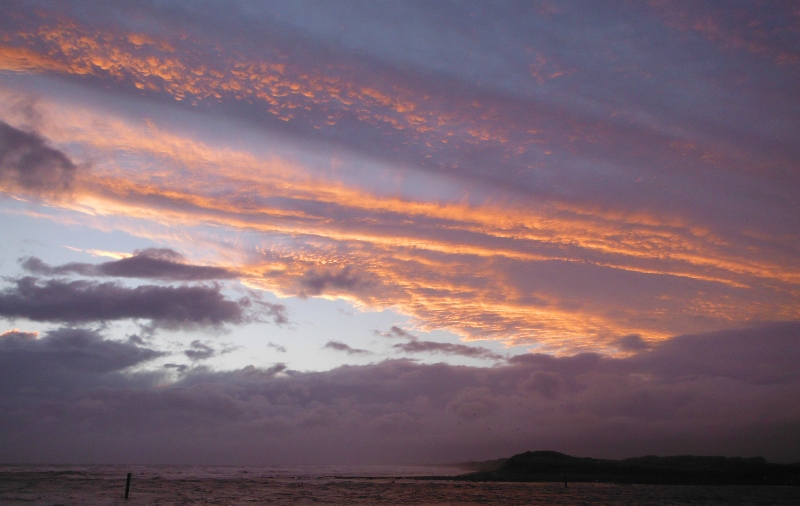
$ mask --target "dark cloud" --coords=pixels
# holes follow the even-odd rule
[[[727,330],[702,334],[679,336],[660,343],[649,352],[641,353],[631,358],[630,362],[640,368],[655,372],[665,377],[679,379],[683,378],[712,377],[746,380],[755,383],[787,383],[800,380],[800,368],[792,366],[800,354],[800,325],[796,322],[783,322],[734,330]]]
[[[198,265],[187,264],[182,255],[170,249],[163,248],[159,249],[150,248],[142,250],[138,250],[130,257],[98,264],[78,263],[70,263],[58,266],[51,266],[36,257],[28,257],[20,260],[22,267],[32,273],[43,275],[52,275],[77,274],[85,276],[100,276],[155,279],[169,281],[193,281],[227,279],[236,278],[237,274],[224,268]]]
[[[461,418],[472,419],[481,418],[497,411],[500,403],[489,387],[467,387],[458,392],[452,401],[447,404],[446,409],[454,412]]]
[[[193,361],[204,360],[212,357],[216,355],[216,350],[204,343],[198,340],[194,340],[191,344],[191,348],[184,351],[184,353],[189,359]]]
[[[79,328],[63,328],[45,333],[44,337],[37,338],[37,333],[13,331],[0,334],[0,390],[7,393],[28,389],[33,392],[50,389],[62,390],[88,384],[96,386],[92,381],[110,381],[114,379],[117,384],[124,381],[120,375],[111,379],[108,375],[165,355],[165,353],[130,343],[106,339],[96,331]]]
[[[131,343],[138,345],[142,345],[146,344],[146,340],[140,336],[138,335],[130,335],[129,334],[128,339]]]
[[[167,369],[175,369],[177,372],[182,373],[186,372],[189,368],[190,367],[184,364],[168,363],[163,365],[163,367]]]
[[[37,338],[38,333],[11,331],[0,334],[0,346],[3,358],[12,355],[36,355],[43,363],[58,362],[59,367],[67,367],[92,372],[104,372],[117,371],[163,355],[163,353],[131,344],[106,339],[96,331],[79,328],[62,328],[57,330],[49,331],[41,338]]]
[[[503,356],[483,347],[473,347],[467,345],[427,341],[412,340],[406,343],[395,344],[392,348],[408,353],[440,353],[454,355],[458,355],[473,358],[500,360],[504,358]]]
[[[57,195],[71,191],[77,167],[68,157],[61,152],[46,145],[45,140],[37,134],[25,132],[0,121],[0,185],[8,189],[36,194]]]
[[[238,463],[428,461],[495,458],[526,450],[544,448],[595,457],[621,457],[648,454],[715,454],[747,456],[760,455],[775,461],[800,461],[800,406],[786,400],[800,397],[800,321],[710,334],[681,336],[624,359],[588,354],[560,357],[526,353],[494,367],[474,367],[392,360],[361,366],[344,366],[322,372],[298,372],[279,364],[228,371],[168,364],[179,379],[169,385],[124,370],[158,353],[126,343],[111,343],[94,334],[77,338],[67,330],[37,340],[33,333],[11,332],[0,341],[0,369],[4,411],[0,413],[0,443],[5,459],[19,461],[56,461],[67,455],[92,460],[126,460],[145,455],[151,462],[223,462]],[[50,370],[68,371],[67,381],[43,389],[53,381]],[[114,440],[120,444],[98,446],[97,441]]]
[[[640,351],[645,350],[650,348],[650,344],[646,341],[638,334],[631,334],[622,337],[616,340],[615,344],[623,350],[628,351]]]
[[[147,319],[159,326],[170,327],[217,326],[227,323],[242,323],[247,317],[244,310],[247,300],[237,302],[225,298],[219,286],[186,286],[170,287],[147,285],[129,288],[113,283],[96,283],[79,280],[75,281],[49,280],[42,282],[32,277],[24,277],[15,281],[15,286],[0,292],[0,317],[11,318],[25,318],[36,321],[47,321],[72,323],[126,319]]]
[[[453,355],[458,355],[472,358],[500,360],[507,358],[484,347],[475,347],[461,344],[443,343],[431,341],[422,341],[416,336],[397,326],[392,326],[389,331],[385,332],[375,330],[374,333],[384,337],[408,339],[408,342],[393,345],[394,349],[407,353],[439,353]]]
[[[345,352],[349,355],[357,355],[372,354],[367,350],[353,348],[346,344],[338,341],[330,341],[325,344],[323,348],[331,349]]]
[[[563,381],[559,373],[552,371],[547,372],[541,371],[534,371],[527,380],[520,383],[519,390],[522,393],[536,393],[548,399],[555,399],[561,392],[564,387]]]

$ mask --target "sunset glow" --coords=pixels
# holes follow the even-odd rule
[[[90,419],[99,434],[117,430],[115,410],[103,396],[124,389],[146,406],[150,397],[191,396],[199,410],[188,424],[198,433],[213,428],[222,443],[197,450],[201,461],[261,462],[255,452],[241,449],[240,436],[253,433],[274,461],[332,461],[337,443],[318,456],[298,441],[368,434],[342,458],[362,462],[377,444],[390,459],[435,461],[439,450],[449,459],[493,458],[551,441],[560,448],[613,456],[662,452],[712,452],[800,460],[782,439],[800,426],[800,377],[793,366],[773,372],[781,380],[757,381],[743,371],[771,367],[766,357],[800,358],[800,10],[791,2],[685,2],[669,0],[601,6],[582,1],[454,4],[380,3],[368,10],[362,3],[223,4],[159,3],[12,2],[0,8],[0,208],[3,234],[0,355],[34,363],[46,347],[95,346],[119,359],[90,373],[108,375],[109,390],[98,390],[89,379],[57,399],[16,389],[1,394],[20,417],[0,418],[0,441],[9,441],[48,404],[64,432],[88,419],[89,398],[105,407]],[[145,451],[173,429],[136,423],[127,447],[97,458],[165,459],[163,450]],[[0,459],[48,461],[84,455],[61,442],[27,454],[23,443],[8,444]],[[192,461],[188,437],[174,442],[175,461]],[[716,366],[707,342],[740,357]],[[760,403],[762,415],[730,415],[750,401]],[[733,420],[718,435],[706,432],[717,416]],[[35,384],[11,368],[7,384]],[[367,384],[394,381],[373,398]],[[707,356],[708,371],[688,359]],[[164,420],[170,416],[172,401],[161,402]],[[218,390],[213,400],[194,387]],[[703,402],[718,399],[717,413]],[[489,436],[483,422],[499,428]]]

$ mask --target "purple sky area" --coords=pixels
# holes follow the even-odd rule
[[[261,2],[119,1],[11,2],[0,5],[0,427],[0,462],[281,463],[417,463],[488,459],[544,448],[584,456],[617,458],[650,454],[718,454],[800,462],[800,61],[800,6],[792,1]]]

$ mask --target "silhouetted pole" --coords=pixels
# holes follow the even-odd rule
[[[566,488],[568,488],[567,481],[565,477],[565,483],[564,481],[565,487]],[[127,498],[127,495],[126,496]]]
[[[127,478],[125,492],[125,499],[128,499],[130,486],[131,478],[131,473],[127,473]]]

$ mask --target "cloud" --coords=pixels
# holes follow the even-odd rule
[[[51,138],[111,161],[103,176],[93,178],[83,205],[97,217],[127,217],[260,235],[253,256],[269,241],[289,266],[283,275],[252,275],[268,289],[299,296],[347,296],[377,307],[394,307],[425,322],[429,328],[448,328],[466,336],[537,342],[566,351],[619,347],[604,337],[639,334],[648,342],[680,333],[707,331],[750,319],[798,318],[796,286],[797,172],[796,111],[784,105],[799,97],[792,86],[797,61],[778,32],[748,30],[793,19],[788,7],[744,9],[740,20],[722,16],[717,6],[619,6],[606,12],[578,3],[562,5],[557,15],[538,16],[537,9],[479,14],[466,5],[381,7],[367,13],[355,3],[326,7],[266,7],[255,9],[192,8],[178,1],[168,10],[148,5],[132,7],[100,3],[90,10],[64,4],[57,14],[9,6],[9,29],[3,44],[5,63],[26,86],[29,72],[65,76],[87,96],[107,88],[135,113],[108,118],[110,107],[77,106],[56,91],[48,97],[57,113],[41,115]],[[243,148],[237,152],[227,141],[199,143],[215,134],[214,116],[243,119],[245,126],[230,131]],[[213,120],[199,129],[174,127],[182,112],[199,107]],[[261,141],[248,143],[248,130],[264,127],[255,137],[283,146],[278,164],[262,156]],[[328,164],[303,161],[338,159],[336,172]],[[156,165],[170,177],[148,177]],[[481,29],[487,15],[498,30]],[[741,81],[742,68],[757,81]],[[453,19],[444,29],[433,20]],[[195,129],[195,137],[175,133]]]
[[[259,315],[264,314],[272,319],[273,323],[277,325],[285,325],[290,323],[287,309],[285,305],[278,303],[272,303],[260,300],[259,297],[254,294],[252,303],[259,307],[257,311]],[[257,317],[261,322],[261,316]]]
[[[266,344],[268,348],[269,347],[274,349],[278,352],[281,353],[287,353],[287,349],[283,346],[270,342]]]
[[[367,10],[359,2],[216,5],[179,1],[169,3],[73,2],[36,10],[26,3],[4,4],[0,115],[0,184],[8,194],[75,195],[61,206],[23,210],[55,220],[217,249],[221,260],[242,252],[251,264],[238,266],[250,285],[284,295],[342,297],[368,308],[392,308],[432,328],[446,328],[466,337],[497,338],[571,356],[521,355],[490,368],[416,364],[408,359],[314,373],[253,367],[226,374],[199,366],[168,369],[181,379],[163,389],[152,389],[130,370],[63,395],[43,390],[29,400],[23,386],[2,403],[3,452],[36,451],[48,459],[107,453],[119,434],[131,434],[130,450],[191,457],[192,441],[201,441],[206,455],[257,460],[280,455],[420,458],[471,451],[493,457],[535,444],[608,453],[644,450],[766,452],[798,460],[798,396],[795,322],[713,333],[709,331],[753,321],[798,318],[799,128],[797,109],[797,33],[793,2],[745,5],[730,16],[722,3],[626,2],[610,8],[585,2],[559,2],[558,11],[461,3],[384,3]],[[228,301],[216,287],[125,287],[115,284],[22,278],[0,293],[0,315],[70,323],[141,317],[166,326],[217,325],[263,318],[286,324],[286,307],[257,300]],[[128,261],[51,266],[29,258],[30,272],[175,280],[230,279],[163,251],[142,252]],[[392,328],[398,352],[479,353],[482,349],[430,342]],[[8,88],[39,94],[35,135],[11,126],[24,123],[9,104]],[[87,175],[53,145],[96,161],[97,171]],[[619,359],[581,351],[618,351]]]
[[[0,121],[0,186],[8,190],[41,195],[57,196],[69,192],[72,188],[77,168],[75,164],[63,153],[46,145],[45,140],[37,134],[25,132]]]
[[[212,357],[216,355],[216,350],[198,340],[191,341],[191,348],[184,351],[184,353],[189,359],[193,361],[204,360]]]
[[[327,292],[340,293],[356,293],[374,290],[376,282],[373,276],[361,272],[357,272],[355,267],[348,265],[340,269],[320,268],[315,267],[308,270],[297,280],[301,288],[301,295],[305,297],[310,296],[320,295]]]
[[[366,350],[353,348],[346,344],[338,341],[329,341],[322,347],[324,348],[336,350],[345,352],[349,355],[358,355],[371,354],[373,353]]]
[[[16,340],[16,341],[25,340],[33,340],[39,337],[39,331],[34,332],[22,331],[15,329],[10,330],[0,333],[0,339],[8,339],[12,342]]]
[[[626,351],[640,351],[645,350],[650,348],[650,346],[640,335],[636,334],[630,334],[620,338],[616,340],[616,344],[622,349]]]
[[[496,411],[499,407],[499,403],[495,396],[488,387],[468,387],[458,392],[454,399],[447,404],[447,409],[455,412],[459,417],[473,419],[482,417]]]
[[[187,264],[182,255],[170,249],[165,248],[136,250],[132,256],[118,260],[98,264],[78,263],[70,263],[58,266],[51,266],[36,257],[28,257],[21,260],[21,266],[29,272],[42,275],[53,275],[76,274],[87,276],[100,276],[154,279],[168,281],[194,281],[231,279],[236,278],[237,274],[225,268]]]
[[[461,344],[443,343],[431,341],[425,341],[413,340],[406,343],[393,344],[393,348],[406,353],[440,353],[452,355],[458,355],[473,358],[500,360],[505,359],[502,355],[495,353],[488,349],[483,347],[475,347]]]
[[[41,360],[57,360],[60,366],[91,372],[105,372],[118,371],[164,355],[162,352],[124,342],[108,340],[96,331],[85,329],[68,327],[46,332],[42,338],[34,337],[39,333],[21,332],[6,332],[0,336],[0,342],[4,353],[37,355]]]
[[[177,372],[182,373],[186,372],[189,368],[189,366],[182,364],[170,363],[166,363],[163,367],[167,369],[175,369]]]
[[[23,277],[15,281],[15,285],[0,292],[0,318],[25,318],[36,321],[76,323],[128,319],[147,319],[157,325],[172,328],[189,328],[197,326],[219,326],[226,323],[242,323],[249,317],[244,309],[246,301],[233,301],[225,298],[219,286],[186,286],[170,287],[147,285],[130,288],[111,282],[97,283],[79,280],[75,281],[49,280],[42,282],[32,277]]]
[[[372,331],[377,335],[392,338],[404,338],[414,340],[418,338],[405,330],[397,326],[392,326],[388,332],[383,332],[376,330]]]
[[[735,379],[756,383],[789,383],[800,379],[800,369],[791,366],[796,356],[800,355],[800,324],[796,322],[780,322],[745,328],[679,336],[652,347],[650,351],[640,353],[630,359],[630,363],[663,376],[674,378],[711,377]]]
[[[374,333],[383,337],[408,339],[408,342],[393,345],[394,349],[407,353],[438,353],[463,356],[473,358],[499,360],[507,358],[486,348],[470,346],[461,344],[443,343],[432,341],[420,341],[418,337],[397,326],[392,326],[388,332],[382,332],[375,330]]]
[[[547,399],[556,399],[564,387],[563,381],[559,373],[552,371],[547,372],[541,371],[534,371],[527,380],[523,381],[519,386],[519,391],[523,393],[536,393]]]
[[[787,400],[800,396],[799,347],[800,323],[795,322],[713,333],[681,336],[629,357],[613,358],[592,354],[559,357],[525,353],[492,368],[419,363],[409,360],[390,360],[362,366],[344,366],[322,372],[299,372],[280,364],[227,371],[171,365],[178,379],[170,385],[123,369],[158,354],[127,343],[112,343],[93,334],[77,339],[66,331],[39,339],[9,333],[0,343],[2,402],[7,409],[0,416],[0,443],[6,457],[18,461],[56,461],[68,454],[111,460],[147,454],[152,462],[207,462],[253,463],[408,460],[433,462],[496,458],[523,451],[546,448],[586,456],[615,458],[647,454],[714,454],[746,456],[760,455],[774,461],[799,461],[800,406]],[[65,383],[46,388],[53,369],[70,372]],[[122,431],[127,435],[116,445],[96,446],[89,438],[113,438]],[[36,390],[24,390],[29,380]]]
[[[110,386],[125,387],[134,385],[136,381],[127,380],[116,373],[165,355],[163,352],[129,343],[106,339],[94,330],[67,327],[45,332],[43,337],[37,338],[38,332],[11,331],[0,334],[0,390],[3,396],[17,395],[21,390],[46,396],[49,388],[68,393],[86,386],[97,387],[105,381]]]

